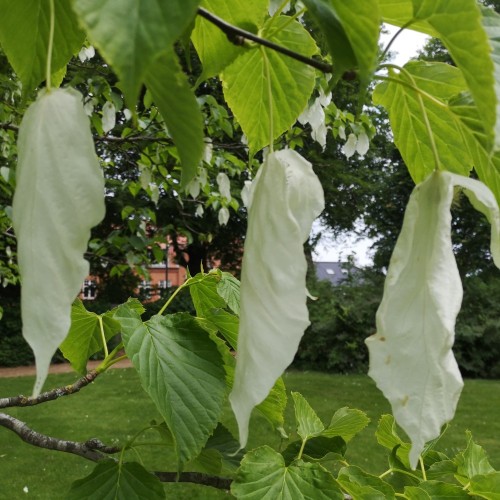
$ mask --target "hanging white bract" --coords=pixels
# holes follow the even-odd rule
[[[306,300],[306,275],[307,265],[302,244],[307,240],[314,220],[324,208],[323,190],[309,163],[292,149],[269,154],[254,180],[249,197],[249,220],[242,267],[240,323],[235,378],[230,400],[239,425],[240,446],[244,447],[247,441],[249,419],[253,408],[264,400],[280,375],[292,361],[303,333],[309,322]]]
[[[82,284],[89,271],[89,266],[83,255],[87,247],[91,227],[97,224],[104,216],[104,180],[95,152],[88,119],[83,107],[81,94],[73,90],[58,89],[48,92],[42,91],[35,102],[26,112],[19,131],[18,148],[17,184],[13,204],[13,222],[18,241],[18,258],[22,284],[22,307],[23,335],[35,353],[37,373],[34,395],[39,393],[45,380],[51,359],[56,350],[69,332],[71,305],[81,289]]]
[[[406,209],[403,226],[390,262],[382,301],[377,313],[377,333],[366,340],[370,353],[370,374],[391,404],[395,418],[411,439],[410,464],[415,469],[426,442],[439,436],[442,426],[453,418],[463,383],[458,367],[452,352],[455,323],[462,299],[462,286],[452,249],[450,208],[456,184],[462,186],[476,208],[486,214],[492,225],[492,252],[496,265],[500,265],[500,217],[496,200],[487,187],[478,181],[447,172],[435,172],[414,189]]]

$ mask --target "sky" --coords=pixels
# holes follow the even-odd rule
[[[372,240],[365,238],[358,239],[356,236],[345,236],[338,240],[334,240],[328,233],[318,222],[313,225],[313,234],[317,234],[320,230],[323,235],[314,252],[313,257],[315,261],[346,261],[349,255],[353,255],[358,266],[365,266],[371,264],[372,260],[370,253],[370,248]],[[396,64],[402,66],[410,59],[416,55],[419,49],[423,47],[428,37],[420,33],[410,30],[405,30],[395,41],[390,48],[395,57],[390,61]],[[382,44],[387,44],[399,28],[387,25],[388,34],[382,36]]]

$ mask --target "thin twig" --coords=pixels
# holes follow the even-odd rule
[[[10,123],[0,123],[0,129],[7,130],[15,131],[16,133],[19,129],[19,127]]]
[[[250,32],[234,26],[203,8],[199,7],[197,12],[200,17],[202,17],[216,26],[224,32],[230,41],[236,45],[242,45],[245,40],[249,40],[283,54],[294,59],[317,69],[325,73],[332,73],[333,69],[332,65],[315,59],[310,58],[268,40],[262,38]]]
[[[77,380],[74,384],[61,387],[52,390],[41,394],[37,397],[28,397],[23,395],[7,398],[0,398],[0,408],[17,407],[27,407],[36,405],[78,392],[84,387],[93,382],[100,372],[96,370],[91,370],[84,376]]]
[[[163,482],[188,482],[202,485],[211,486],[218,489],[229,490],[232,480],[232,479],[209,475],[197,472],[183,472],[179,474],[175,472],[157,472],[159,471],[153,473]]]
[[[77,455],[95,462],[108,458],[107,454],[118,453],[121,449],[118,447],[111,447],[106,445],[96,438],[90,439],[85,442],[81,442],[69,441],[56,438],[39,433],[30,428],[27,424],[16,418],[10,415],[0,413],[0,425],[12,431],[20,437],[23,441],[34,446],[46,449],[65,452]]]

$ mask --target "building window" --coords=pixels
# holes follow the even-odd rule
[[[335,273],[335,271],[333,269],[329,268],[327,268],[326,271],[326,273],[330,275],[334,275]]]
[[[94,280],[85,280],[82,289],[82,298],[85,300],[94,300],[96,297],[96,281]]]
[[[149,281],[144,280],[140,282],[139,287],[140,293],[146,298],[151,298],[151,282]]]
[[[162,290],[166,289],[171,287],[172,285],[170,280],[162,280],[158,282],[158,288]]]

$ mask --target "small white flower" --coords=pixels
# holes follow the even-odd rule
[[[218,216],[218,220],[220,225],[223,226],[227,225],[227,223],[229,220],[230,215],[229,211],[226,207],[222,207],[219,211]]]
[[[78,55],[79,58],[82,63],[86,61],[87,60],[89,60],[95,56],[95,50],[93,46],[88,46],[90,47],[83,47],[80,51]]]
[[[357,139],[355,135],[356,134],[350,133],[346,143],[344,145],[341,150],[344,155],[348,158],[352,157],[356,151]]]
[[[23,491],[23,492],[27,494],[29,491],[28,486],[24,486]]]

